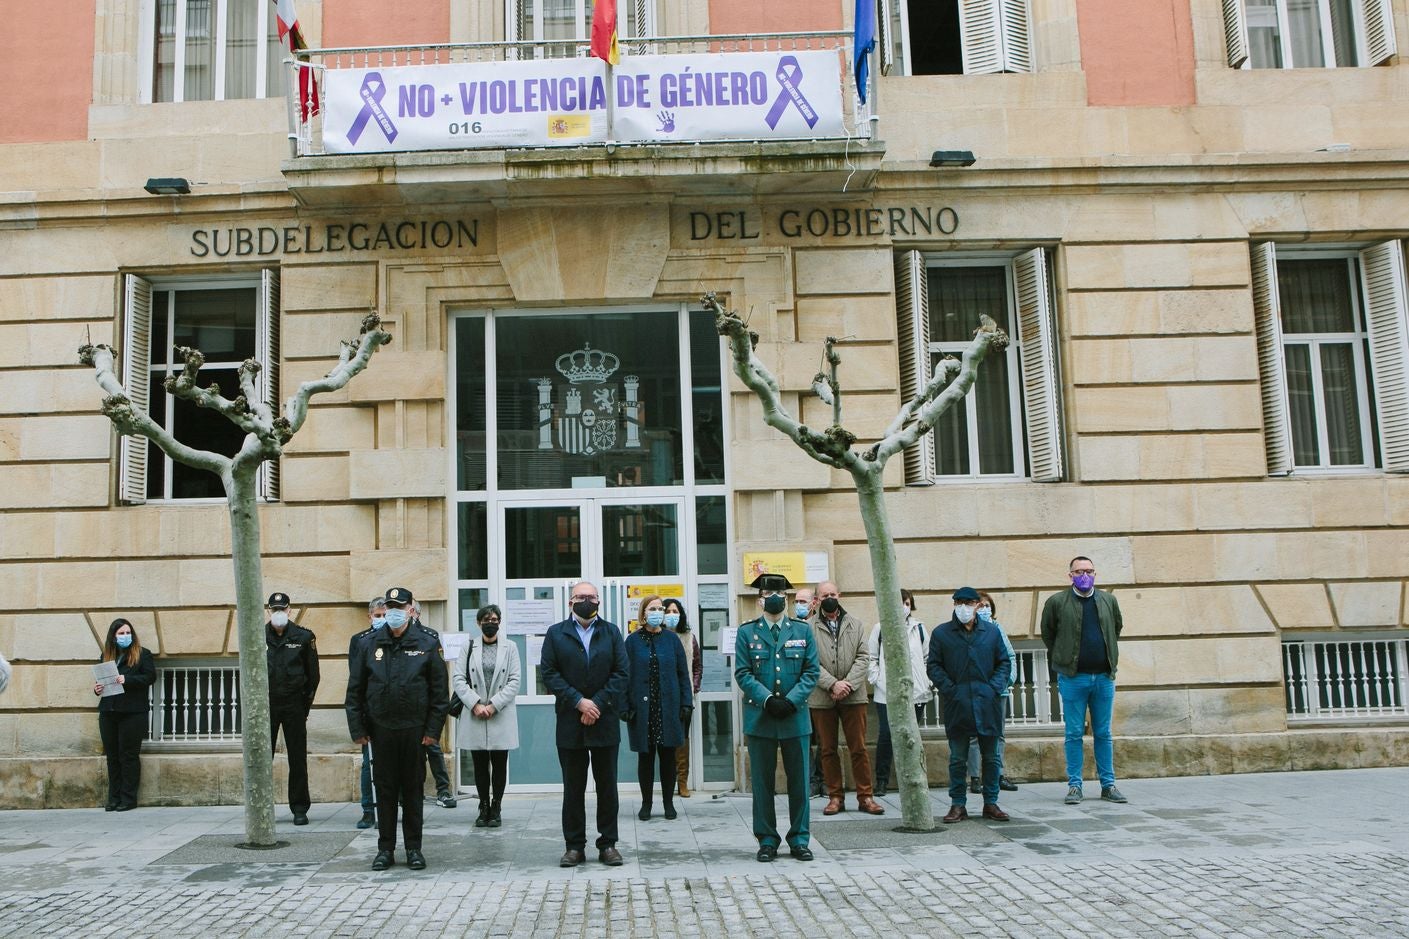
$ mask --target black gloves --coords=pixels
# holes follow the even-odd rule
[[[772,717],[781,719],[790,716],[796,712],[796,706],[784,696],[777,694],[773,694],[766,701],[764,705],[765,712]]]

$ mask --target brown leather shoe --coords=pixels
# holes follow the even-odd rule
[[[949,811],[942,819],[944,824],[952,824],[963,821],[969,818],[966,807],[955,805]]]
[[[996,804],[984,804],[982,812],[982,816],[986,819],[1002,822],[1006,822],[1010,820],[1009,814],[1004,811]]]
[[[583,850],[579,849],[567,849],[560,860],[560,867],[574,867],[582,864],[585,860],[585,854]]]
[[[828,816],[835,815],[845,810],[844,800],[840,797],[831,797],[823,811],[823,815]]]
[[[604,864],[610,866],[620,866],[624,863],[624,859],[618,849],[613,846],[601,849],[599,856],[599,860]]]
[[[871,797],[858,797],[858,809],[862,812],[873,815],[883,815],[885,811],[884,807],[879,804]]]

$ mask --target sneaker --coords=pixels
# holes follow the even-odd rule
[[[435,802],[440,806],[444,808],[455,808],[457,805],[457,800],[448,792],[442,792],[437,795]]]
[[[372,828],[376,823],[375,812],[364,811],[362,817],[356,824],[356,828],[363,830]]]
[[[1080,804],[1083,800],[1083,792],[1081,786],[1070,786],[1064,801],[1068,805],[1073,805]]]
[[[1115,803],[1127,803],[1128,800],[1114,785],[1106,787],[1102,787],[1101,796],[1103,800]]]

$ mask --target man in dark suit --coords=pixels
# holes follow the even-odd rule
[[[586,827],[585,793],[589,765],[596,787],[599,860],[612,867],[624,863],[616,844],[618,839],[617,763],[620,737],[619,702],[627,687],[628,669],[624,639],[619,627],[597,616],[601,601],[596,586],[585,580],[574,585],[570,593],[572,615],[547,630],[539,664],[544,685],[556,698],[556,740],[564,784],[562,818],[566,849],[559,865],[570,868],[585,862]]]

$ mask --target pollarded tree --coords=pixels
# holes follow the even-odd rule
[[[183,372],[166,376],[164,387],[172,395],[221,414],[246,434],[233,457],[198,449],[180,442],[129,399],[114,372],[116,353],[108,345],[83,345],[79,350],[81,363],[94,367],[96,381],[106,394],[100,408],[121,435],[151,439],[171,460],[218,475],[225,490],[230,521],[239,642],[246,838],[251,846],[275,845],[273,776],[263,618],[262,552],[257,499],[257,470],[265,461],[278,459],[289,440],[304,425],[312,395],[339,390],[366,367],[375,351],[393,338],[381,328],[380,317],[373,311],[363,319],[359,338],[342,342],[337,365],[323,378],[304,382],[279,411],[277,402],[259,400],[257,377],[262,365],[254,359],[246,359],[237,372],[241,394],[232,400],[224,397],[215,383],[201,389],[197,376],[205,360],[199,349],[180,347],[176,350],[184,363]]]
[[[884,495],[883,472],[889,458],[916,444],[933,429],[939,417],[967,394],[976,380],[978,367],[990,350],[1003,350],[1009,337],[986,315],[960,361],[946,355],[922,390],[905,402],[878,442],[856,449],[857,436],[842,426],[842,391],[836,375],[840,360],[834,337],[826,340],[825,357],[830,374],[818,373],[812,391],[832,407],[832,425],[822,432],[807,426],[789,414],[783,402],[778,381],[754,353],[759,337],[738,314],[725,309],[713,292],[703,297],[704,306],[715,313],[717,332],[728,340],[734,372],[762,403],[765,422],[786,435],[815,461],[849,472],[856,485],[871,561],[883,639],[890,638],[889,648],[909,651],[904,623],[899,614],[900,589],[893,538]],[[925,775],[921,740],[915,714],[910,707],[892,707],[889,712],[896,765],[899,773],[903,829],[921,831],[936,828]],[[913,683],[907,655],[886,656],[886,679],[892,701],[912,701]]]

